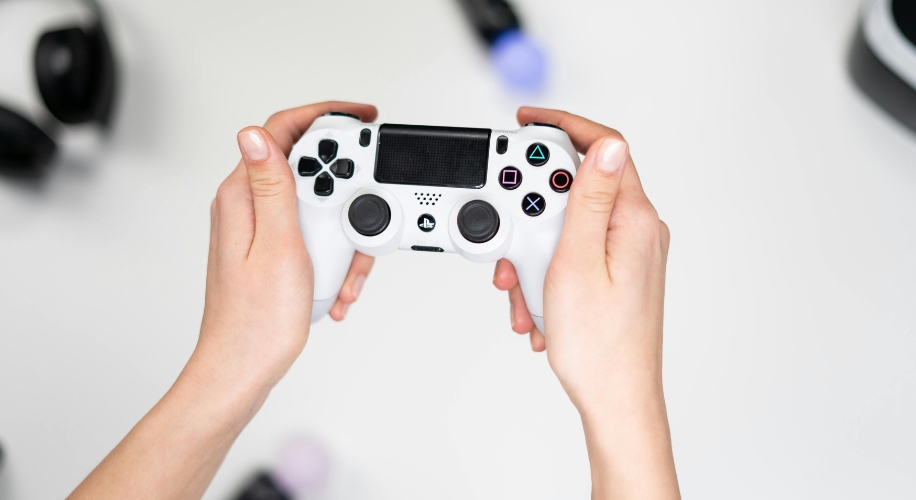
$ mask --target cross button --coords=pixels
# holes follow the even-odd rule
[[[523,211],[528,215],[533,217],[542,214],[546,207],[546,202],[540,194],[536,193],[529,193],[523,198],[522,205]]]

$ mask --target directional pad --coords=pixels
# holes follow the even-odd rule
[[[330,168],[331,173],[333,173],[335,177],[347,179],[351,178],[354,172],[354,162],[349,159],[338,159]]]
[[[338,145],[336,141],[328,139],[324,139],[319,142],[318,151],[318,155],[325,164],[328,164],[336,158],[338,150]]]
[[[315,194],[319,196],[330,196],[333,192],[333,186],[334,182],[332,177],[326,172],[322,172],[315,180],[314,189]]]
[[[320,163],[316,159],[309,157],[302,156],[298,163],[298,172],[300,176],[312,176],[318,173],[322,168]]]

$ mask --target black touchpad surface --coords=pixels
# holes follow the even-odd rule
[[[486,181],[487,167],[491,129],[482,129],[382,124],[379,129],[375,179],[379,183],[468,188],[482,188]]]

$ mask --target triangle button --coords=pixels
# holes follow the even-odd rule
[[[536,167],[542,166],[548,162],[550,153],[548,148],[544,145],[540,143],[532,143],[527,150],[526,155],[528,163]]]

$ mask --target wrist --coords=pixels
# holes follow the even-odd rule
[[[634,437],[657,430],[660,425],[667,429],[667,418],[663,391],[659,384],[633,384],[619,388],[607,388],[602,395],[594,395],[577,405],[587,438],[591,436],[598,438],[608,437],[614,433],[626,433]]]
[[[230,361],[204,352],[198,347],[192,355],[170,392],[175,392],[177,397],[190,399],[218,426],[226,428],[242,428],[248,423],[266,399],[273,385],[265,375],[238,367]]]
[[[598,370],[579,371],[574,377],[566,377],[574,383],[564,384],[566,390],[583,419],[593,419],[602,416],[609,417],[619,413],[622,408],[635,408],[660,402],[664,404],[661,361],[660,357],[648,354],[644,356],[632,356],[626,359],[614,357],[602,363]]]
[[[642,381],[609,388],[602,396],[593,398],[579,409],[587,445],[593,486],[593,498],[677,498],[677,483],[671,447],[670,433],[661,383]],[[651,491],[647,491],[643,479],[652,481]]]

